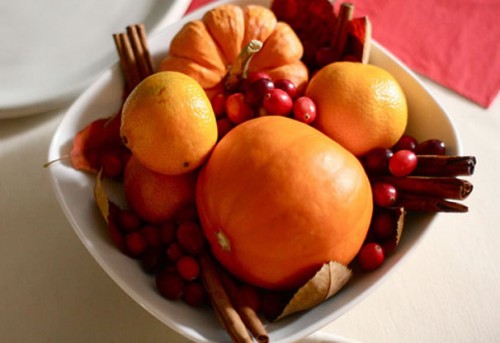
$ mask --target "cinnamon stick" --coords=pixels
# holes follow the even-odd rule
[[[220,275],[223,286],[226,289],[231,300],[248,329],[256,340],[261,343],[269,343],[269,336],[260,318],[251,304],[247,303],[241,293],[240,289],[234,280],[228,275],[222,271],[221,271]]]
[[[231,302],[228,295],[223,286],[217,272],[216,266],[211,256],[207,253],[200,255],[200,262],[202,274],[202,279],[206,288],[210,301],[219,320],[231,338],[233,342],[237,343],[242,342],[249,343],[253,341],[247,329],[240,316]]]
[[[354,9],[354,5],[351,3],[342,3],[340,7],[339,13],[335,27],[332,37],[331,44],[333,51],[334,60],[339,60],[343,53],[345,48],[347,37],[348,30],[348,26],[353,17]]]
[[[149,51],[147,47],[147,43],[144,26],[143,24],[139,24],[126,27],[127,35],[130,39],[132,48],[136,57],[137,63],[137,67],[141,80],[147,77],[153,72],[152,67]]]
[[[417,166],[412,174],[422,176],[468,176],[473,175],[476,163],[476,158],[473,156],[461,156],[439,155],[417,155]]]
[[[396,203],[397,206],[401,206],[407,211],[435,212],[468,212],[468,207],[462,204],[440,198],[433,197],[422,195],[400,192],[398,195],[398,199]]]
[[[144,52],[144,59],[147,65],[147,69],[148,69],[151,75],[154,71],[151,58],[150,53],[147,42],[147,37],[144,24],[140,24],[136,25],[137,27],[138,32],[141,44],[143,48]]]
[[[473,184],[465,180],[453,177],[436,177],[414,176],[398,177],[386,175],[382,175],[374,178],[375,182],[383,182],[391,184],[399,191],[429,196],[438,198],[463,200],[469,196],[473,189]]]
[[[113,34],[116,49],[118,53],[121,67],[125,82],[124,97],[125,97],[145,78],[153,73],[152,63],[147,43],[146,33],[143,24],[139,24],[126,27],[126,33]]]
[[[132,90],[139,81],[139,75],[138,71],[136,67],[135,58],[128,37],[125,33],[121,33],[117,34],[113,34],[113,38],[115,43],[116,49],[118,53],[123,76],[124,78],[124,93],[127,94]]]
[[[127,75],[129,84],[128,84],[130,91],[141,81],[141,77],[140,72],[138,68],[138,62],[137,57],[133,49],[132,44],[128,35],[124,33],[120,33],[118,36],[120,40],[121,44],[123,48],[123,53],[125,58],[125,62],[127,66],[127,70],[128,74]]]

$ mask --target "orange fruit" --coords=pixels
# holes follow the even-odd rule
[[[170,175],[162,174],[152,171],[144,166],[133,156],[129,160],[125,167],[123,184],[124,186],[125,197],[130,207],[143,219],[152,223],[159,223],[173,219],[175,215],[195,204],[195,192],[197,175],[197,171],[176,175]]]
[[[210,102],[202,88],[193,78],[178,72],[161,72],[152,75],[143,80],[131,93],[127,98],[123,106],[120,133],[125,144],[131,150],[133,155],[146,167],[159,173],[174,175],[185,173],[196,169],[205,161],[217,141],[217,128],[215,116]]]
[[[196,198],[200,220],[215,257],[225,268],[242,280],[255,285],[271,289],[287,289],[303,285],[325,262],[333,260],[346,265],[352,261],[364,241],[369,225],[373,209],[371,187],[366,174],[358,159],[340,145],[312,127],[289,118],[278,116],[264,116],[243,123],[235,127],[223,137],[200,172],[197,185]]]
[[[393,76],[385,70],[373,65],[351,62],[336,62],[322,68],[311,80],[305,92],[315,103],[317,108],[317,115],[314,126],[321,131],[342,145],[356,156],[361,156],[375,148],[389,148],[395,144],[403,134],[406,128],[408,115],[406,99],[401,87]]]

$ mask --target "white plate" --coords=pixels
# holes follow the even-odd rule
[[[0,1],[0,41],[2,45],[0,52],[0,119],[38,113],[56,108],[70,102],[96,79],[99,73],[110,67],[117,60],[112,38],[113,33],[122,32],[128,24],[144,23],[148,33],[181,19],[192,0],[91,0],[79,1],[57,0],[23,0],[21,1]]]
[[[94,177],[74,170],[66,163],[51,165],[50,171],[56,196],[75,231],[91,254],[101,266],[122,289],[148,311],[171,328],[195,341],[206,342],[220,342],[227,341],[227,336],[211,312],[191,308],[181,303],[164,300],[156,291],[151,277],[145,275],[136,262],[121,254],[108,239],[103,221],[98,213],[92,195]],[[394,254],[389,257],[382,267],[374,272],[357,276],[337,295],[313,309],[267,326],[273,342],[292,342],[315,332],[342,315],[366,297],[388,277],[415,248],[427,231],[431,229],[435,215],[425,215],[409,218],[400,245]],[[374,43],[371,58],[371,63],[385,68],[398,79],[407,96],[410,114],[408,131],[419,139],[438,138],[445,140],[449,153],[459,153],[459,142],[452,123],[446,113],[412,73],[378,44]],[[76,133],[93,120],[110,115],[119,108],[121,100],[121,80],[119,69],[116,65],[102,76],[76,100],[67,113],[56,132],[49,150],[49,160],[53,160],[65,155],[70,151],[72,140]],[[156,62],[165,55],[170,40],[186,21],[201,17],[202,13],[220,3],[214,3],[193,13],[150,39],[150,43]],[[269,1],[261,0],[235,0],[231,2],[241,4],[250,2],[269,5]]]

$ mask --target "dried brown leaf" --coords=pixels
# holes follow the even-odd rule
[[[75,169],[90,172],[97,172],[100,168],[99,156],[104,152],[108,150],[115,151],[122,150],[126,151],[127,149],[124,145],[120,135],[121,114],[119,113],[110,118],[103,118],[95,120],[89,124],[75,135],[72,148],[70,154],[70,159],[72,164]]]
[[[397,222],[396,233],[396,245],[398,245],[403,232],[404,223],[405,215],[405,211],[403,207],[401,207],[397,210],[399,210]]]
[[[309,281],[296,292],[277,319],[281,319],[293,313],[309,309],[323,302],[338,292],[348,281],[352,277],[352,272],[347,266],[331,260],[329,263],[325,263]]]
[[[355,18],[348,24],[348,35],[344,55],[348,55],[353,56],[363,63],[368,63],[370,53],[372,32],[371,27],[371,23],[368,17],[363,17]]]
[[[98,172],[96,177],[95,182],[93,193],[94,193],[94,198],[99,209],[106,223],[108,224],[109,220],[110,208],[110,204],[109,199],[104,189],[102,182],[102,170]]]

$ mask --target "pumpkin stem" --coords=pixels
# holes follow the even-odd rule
[[[246,78],[248,73],[248,67],[252,57],[262,48],[263,44],[261,41],[254,39],[249,42],[242,50],[239,54],[233,66],[228,66],[228,73],[225,80],[225,86],[226,90],[231,91],[237,88],[241,80]]]

